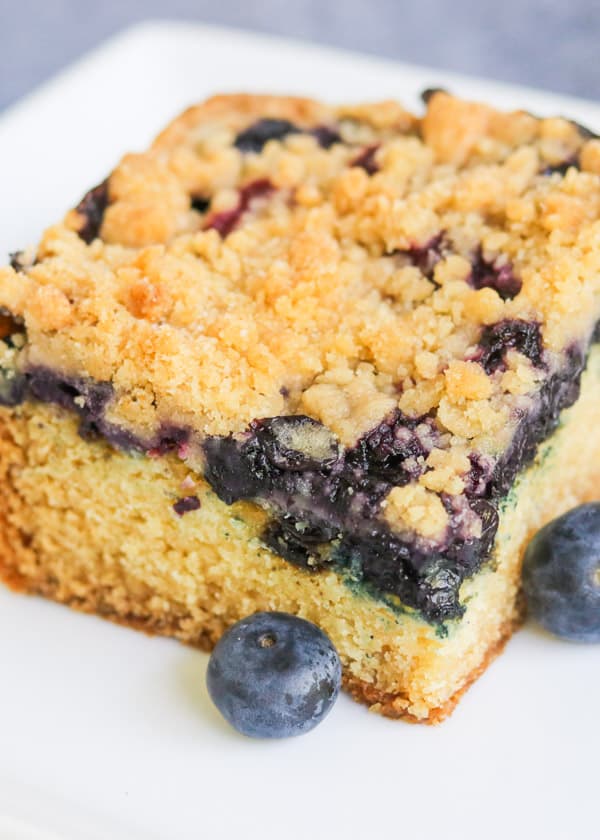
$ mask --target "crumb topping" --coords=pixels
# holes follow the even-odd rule
[[[224,95],[192,108],[172,123],[145,153],[126,155],[111,176],[43,237],[35,258],[0,270],[0,307],[25,323],[28,344],[18,354],[18,367],[43,366],[113,384],[115,394],[108,408],[110,422],[143,436],[169,423],[203,435],[241,434],[255,419],[300,413],[321,422],[348,448],[397,409],[409,418],[432,417],[440,434],[419,479],[390,493],[385,517],[428,537],[441,532],[449,519],[440,497],[461,495],[472,452],[493,460],[507,448],[525,408],[571,346],[587,342],[600,315],[600,141],[565,119],[537,119],[525,112],[505,113],[437,91],[429,96],[425,116],[415,117],[393,102],[333,108],[305,99]],[[14,347],[0,361],[5,368],[14,363]]]

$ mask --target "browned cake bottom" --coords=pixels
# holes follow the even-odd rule
[[[12,588],[41,595],[146,631],[174,637],[208,650],[232,622],[256,610],[279,609],[297,613],[321,625],[336,644],[343,662],[345,685],[352,695],[384,715],[435,724],[448,715],[466,688],[479,676],[502,647],[521,618],[518,600],[521,554],[530,536],[546,521],[581,501],[598,498],[600,481],[600,351],[593,351],[577,405],[563,413],[561,427],[540,449],[535,463],[523,472],[500,510],[500,524],[491,562],[464,584],[460,595],[467,608],[462,620],[449,623],[445,635],[415,614],[378,602],[331,571],[311,574],[298,570],[268,550],[258,539],[266,516],[256,506],[243,502],[227,507],[174,457],[150,458],[128,456],[100,442],[87,443],[79,438],[74,419],[56,408],[31,404],[0,410],[0,481],[4,496],[0,519],[0,575]],[[171,505],[191,491],[201,499],[201,508],[178,518]]]

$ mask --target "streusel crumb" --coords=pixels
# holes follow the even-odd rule
[[[409,419],[432,418],[439,433],[425,471],[411,492],[426,495],[434,524],[423,527],[402,506],[400,516],[424,533],[442,520],[438,494],[460,494],[469,452],[494,457],[505,450],[526,407],[570,347],[587,340],[600,314],[600,142],[566,119],[537,119],[524,112],[504,113],[439,92],[429,98],[425,117],[415,117],[393,102],[333,108],[306,99],[222,95],[189,110],[164,131],[146,153],[126,155],[112,174],[42,238],[34,263],[0,270],[0,306],[25,323],[28,344],[17,362],[21,369],[43,364],[67,375],[112,383],[115,394],[106,410],[111,422],[139,436],[173,423],[202,435],[240,434],[255,419],[302,413],[324,423],[347,448],[398,410]]]

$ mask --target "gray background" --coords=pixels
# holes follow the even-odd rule
[[[148,18],[177,18],[232,25],[255,30],[286,35],[362,50],[383,56],[600,99],[600,0],[412,0],[245,0],[85,0],[0,0],[0,109],[6,106],[63,66],[124,26]]]

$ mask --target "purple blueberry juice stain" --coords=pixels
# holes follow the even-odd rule
[[[363,169],[371,176],[380,170],[375,158],[377,152],[379,148],[379,144],[372,144],[363,149],[358,155],[352,159],[349,165],[352,167],[358,167]]]
[[[471,465],[468,473],[464,477],[466,494],[470,497],[483,497],[487,495],[496,462],[491,458],[480,453],[470,453],[469,460]]]
[[[252,202],[258,199],[269,197],[276,189],[268,179],[258,179],[241,188],[239,192],[237,205],[232,209],[212,214],[208,217],[204,230],[215,229],[223,239],[230,234],[239,224],[244,214],[251,206]]]
[[[451,247],[446,237],[445,232],[442,231],[434,236],[422,245],[415,244],[407,249],[399,249],[393,253],[407,257],[411,264],[415,266],[429,280],[433,282],[434,271],[437,264],[443,259],[445,255],[451,251]]]
[[[185,428],[171,425],[162,425],[158,433],[156,445],[149,449],[148,454],[154,457],[161,457],[167,454],[175,452],[179,455],[185,446],[189,443],[190,437],[190,430]]]
[[[76,212],[84,218],[84,222],[78,231],[78,235],[86,244],[90,244],[93,240],[99,236],[105,212],[109,202],[109,183],[107,179],[87,193],[76,208]]]
[[[317,141],[322,148],[327,150],[337,143],[343,143],[342,139],[337,129],[326,125],[321,125],[313,129],[309,132]]]
[[[200,509],[201,503],[197,496],[193,495],[188,495],[177,500],[172,506],[175,513],[180,517],[187,513]]]
[[[510,262],[501,262],[497,259],[490,262],[483,257],[482,249],[479,247],[472,261],[472,271],[467,281],[476,289],[490,288],[496,291],[503,300],[511,300],[521,292],[522,286],[522,280],[515,275]]]

